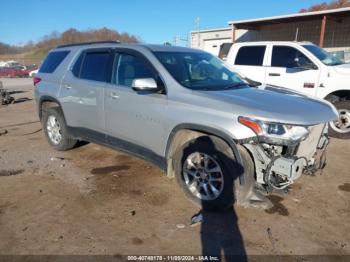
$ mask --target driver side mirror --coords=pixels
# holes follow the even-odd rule
[[[306,70],[316,70],[318,69],[316,65],[315,65],[310,61],[306,61],[305,59],[301,59],[297,57],[294,60],[296,66],[294,67],[297,68],[298,68]]]
[[[132,89],[135,91],[149,91],[154,92],[159,91],[159,89],[156,82],[153,78],[137,78],[139,79],[134,79],[132,82]]]

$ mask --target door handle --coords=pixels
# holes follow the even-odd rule
[[[280,73],[269,73],[269,76],[280,76]]]
[[[113,93],[110,93],[110,97],[113,99],[118,99],[119,97],[115,92],[111,92]]]
[[[71,89],[72,87],[70,85],[66,84],[63,86],[67,89]]]

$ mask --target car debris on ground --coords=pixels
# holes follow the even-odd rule
[[[14,103],[15,99],[10,94],[7,90],[0,88],[0,104],[2,105],[6,105]]]
[[[198,224],[203,222],[203,215],[201,211],[196,214],[192,216],[191,221],[191,226],[195,226],[198,225]]]

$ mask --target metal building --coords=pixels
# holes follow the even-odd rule
[[[329,51],[344,51],[350,53],[350,8],[342,8],[329,10],[313,12],[301,13],[286,15],[229,22],[230,27],[223,29],[215,29],[203,31],[195,31],[191,32],[191,47],[198,48],[211,52],[214,45],[220,44],[219,38],[215,35],[225,35],[225,41],[237,42],[254,41],[307,41],[315,43]],[[200,38],[200,44],[197,43]]]
[[[229,28],[224,28],[208,30],[194,31],[191,32],[191,47],[201,49],[211,53],[215,55],[219,55],[220,46],[224,43],[231,43],[232,41],[232,28],[228,27]]]

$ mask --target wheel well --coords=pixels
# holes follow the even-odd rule
[[[56,101],[52,99],[44,99],[46,100],[42,100],[40,104],[39,113],[40,121],[42,118],[43,113],[47,112],[48,109],[54,107],[60,107],[60,104]]]
[[[332,103],[345,100],[350,100],[350,90],[340,90],[336,91],[327,95],[324,99]]]
[[[174,173],[173,160],[173,156],[177,149],[189,141],[197,138],[203,136],[213,136],[217,137],[227,143],[230,148],[232,149],[234,154],[236,155],[237,151],[233,149],[231,144],[227,142],[224,138],[219,135],[215,134],[215,133],[198,130],[193,129],[189,129],[185,128],[187,129],[182,129],[178,130],[172,135],[170,136],[166,151],[167,171],[167,176],[172,177],[176,174]]]

